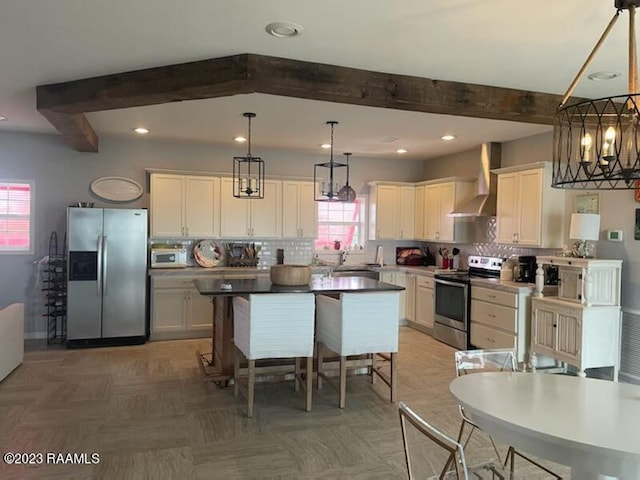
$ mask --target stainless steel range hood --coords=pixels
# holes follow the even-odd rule
[[[490,170],[501,167],[501,144],[493,142],[482,144],[480,158],[480,171],[478,181],[478,194],[470,200],[462,203],[452,212],[447,215],[451,217],[473,217],[496,216],[497,186],[495,176]]]

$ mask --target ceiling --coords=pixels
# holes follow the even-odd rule
[[[58,133],[36,110],[35,86],[121,72],[245,53],[252,53],[391,73],[557,94],[563,94],[614,13],[613,0],[565,0],[561,2],[516,2],[512,0],[405,0],[396,3],[385,0],[314,1],[310,0],[191,0],[185,3],[172,0],[55,0],[4,0],[0,20],[0,102],[1,130]],[[549,126],[403,111],[323,102],[260,94],[235,96],[91,113],[86,115],[98,135],[131,135],[135,126],[145,126],[151,131],[146,137],[234,146],[234,137],[247,131],[242,112],[255,111],[252,140],[254,154],[262,146],[318,153],[320,144],[329,140],[328,120],[340,121],[335,131],[335,149],[369,157],[397,157],[396,148],[410,150],[401,158],[424,159],[470,149],[486,141],[503,142],[551,130]],[[591,98],[626,93],[626,56],[627,14],[623,15],[586,73],[605,70],[624,74],[607,82],[582,79],[574,94]],[[298,38],[281,39],[267,35],[264,26],[273,21],[292,21],[305,28]],[[455,141],[445,142],[439,139],[445,132],[458,136]]]

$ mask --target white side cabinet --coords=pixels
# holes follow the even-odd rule
[[[516,350],[516,356],[519,363],[528,363],[529,327],[529,316],[530,292],[524,293],[509,292],[473,285],[471,289],[470,341],[473,346],[484,349],[507,348],[512,348]]]
[[[617,380],[620,363],[620,344],[621,326],[620,293],[621,270],[622,260],[590,259],[566,257],[537,256],[538,268],[537,276],[542,274],[542,265],[554,265],[558,267],[559,283],[557,297],[536,297],[532,303],[532,332],[531,337],[532,363],[535,368],[538,354],[550,357],[558,361],[577,367],[581,376],[585,376],[585,369],[600,367],[613,367],[613,378]]]
[[[613,379],[617,381],[620,362],[620,331],[621,325],[620,306],[608,306],[590,307],[561,300],[557,297],[532,298],[532,332],[531,336],[532,364],[535,368],[538,354],[547,356],[578,368],[580,376],[586,376],[585,369],[600,367],[613,367]]]
[[[405,318],[411,322],[415,322],[416,314],[416,307],[415,303],[416,299],[416,274],[406,273],[405,300]]]
[[[193,283],[193,277],[172,276],[152,278],[151,284],[152,288],[151,315],[151,340],[204,337],[211,335],[214,309],[210,298],[199,294]]]
[[[151,237],[189,237],[193,238],[210,237],[218,237],[220,232],[220,179],[216,177],[208,177],[164,174],[151,174]]]
[[[314,198],[314,182],[283,181],[282,185],[283,193],[282,207],[283,211],[282,218],[282,234],[283,238],[304,238],[315,239],[317,236],[317,208]]]
[[[561,247],[563,243],[564,193],[562,189],[551,189],[551,165],[546,161],[541,163],[491,170],[498,175],[497,188],[497,243],[519,245],[531,247]]]
[[[380,281],[394,285],[406,287],[406,274],[403,272],[382,272],[380,275]],[[402,320],[406,318],[406,291],[400,291],[399,308],[399,320]]]
[[[221,178],[221,237],[226,238],[281,238],[282,234],[282,182],[275,180],[265,180],[264,186],[265,190],[264,199],[238,199],[233,196],[233,178]]]
[[[435,306],[434,298],[434,278],[429,276],[416,275],[416,282],[415,305],[415,323],[432,331],[433,327]]]

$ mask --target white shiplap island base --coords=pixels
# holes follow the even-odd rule
[[[607,479],[636,480],[640,478],[640,445],[638,434],[640,430],[640,386],[595,379],[551,374],[492,372],[464,376],[454,379],[450,385],[450,393],[483,430],[515,448],[571,467],[573,480]]]

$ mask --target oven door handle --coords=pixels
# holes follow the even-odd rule
[[[435,283],[438,284],[442,284],[461,288],[466,289],[468,285],[464,283],[457,282],[453,282],[445,280],[439,279],[435,279]]]

